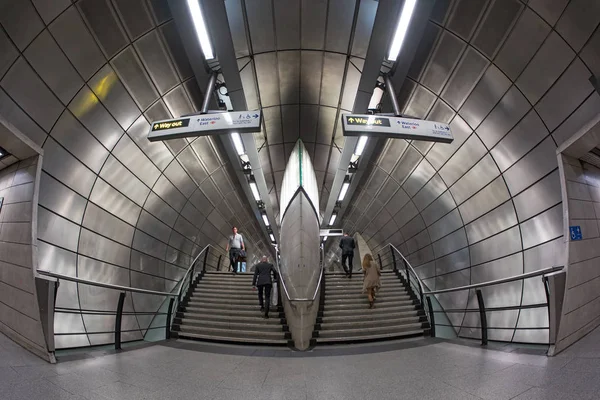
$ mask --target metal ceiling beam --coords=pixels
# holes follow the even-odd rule
[[[381,0],[378,6],[373,28],[353,108],[354,113],[366,113],[387,51],[397,25],[397,20],[401,7],[401,3],[395,0]],[[346,137],[344,146],[327,204],[322,224],[327,224],[334,210],[349,164],[359,137]],[[338,213],[337,221],[340,221],[347,206],[363,174],[375,146],[376,139],[372,138],[368,143],[361,156],[359,168],[353,179],[346,196],[343,206]]]
[[[247,110],[247,104],[238,67],[224,1],[201,0],[200,3],[220,69],[225,81],[228,93],[234,110]],[[182,0],[169,0],[170,7],[179,29],[182,35],[185,48],[199,83],[207,83],[209,76],[205,71],[206,67],[187,6],[186,1]],[[267,185],[261,165],[253,134],[248,133],[240,135],[250,162],[260,196],[265,205],[265,211],[269,219],[274,236],[278,239],[279,233],[272,207],[269,200]],[[236,151],[229,136],[227,135],[219,138],[232,165],[253,212],[266,239],[266,243],[270,243],[269,235],[262,218],[261,213],[253,196]],[[201,82],[197,75],[203,73],[205,77]]]

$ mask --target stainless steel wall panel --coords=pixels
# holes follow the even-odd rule
[[[34,40],[24,53],[25,56],[36,71],[53,92],[64,104],[68,104],[83,85],[84,83],[74,68],[62,52],[48,31],[44,31]]]
[[[59,143],[88,167],[97,174],[102,167],[109,154],[107,150],[76,120],[70,112],[65,111],[54,126],[50,134]]]
[[[201,190],[197,189],[194,193],[189,200],[195,207],[199,211],[206,216],[209,214],[213,206],[208,199]]]
[[[453,185],[450,189],[456,202],[460,204],[485,186],[500,174],[500,173],[490,154],[487,154],[472,168],[460,179]]]
[[[23,51],[40,32],[44,29],[44,25],[30,1],[26,2],[11,2],[10,6],[4,4],[0,18],[0,22],[18,48]]]
[[[65,150],[52,139],[49,137],[44,146],[44,150],[45,154],[43,167],[45,171],[84,197],[88,197],[94,183],[95,176],[93,172],[88,169]]]
[[[100,173],[100,177],[110,184],[113,187],[140,206],[144,205],[150,191],[138,178],[123,166],[117,159],[112,156],[109,156]]]
[[[100,67],[105,61],[104,56],[83,21],[76,7],[71,7],[64,12],[53,22],[49,26],[49,30],[73,65],[85,80],[89,79]]]
[[[172,182],[186,198],[189,198],[197,187],[197,186],[178,162],[174,160],[164,171],[165,176]]]
[[[19,55],[19,53],[3,30],[0,34],[0,76],[3,76],[8,70],[12,64],[17,58]]]
[[[404,189],[410,197],[413,197],[433,176],[436,172],[434,168],[427,160],[423,158],[422,160],[407,179],[403,185]]]
[[[103,283],[129,286],[129,272],[128,268],[123,268],[113,265],[105,263],[86,257],[78,256],[78,277],[85,279]],[[94,299],[88,298],[89,302],[81,305],[82,308],[88,308],[111,311],[116,311],[116,302],[120,291],[101,288],[91,288],[90,285],[80,284],[80,290],[84,291],[90,295],[98,290],[103,293],[110,294],[108,303],[94,304],[99,302]],[[88,287],[88,289],[81,289],[84,287]],[[128,301],[128,306],[132,303]],[[102,306],[107,307],[112,308],[102,308]]]
[[[165,262],[156,258],[147,255],[139,252],[133,249],[131,255],[131,260],[130,269],[154,276],[161,277],[165,276]],[[129,275],[127,278],[129,279]]]
[[[460,110],[459,113],[472,128],[477,128],[478,126],[492,109],[498,100],[500,100],[511,84],[509,79],[496,67],[492,65],[487,70]]]
[[[558,78],[571,62],[575,56],[574,52],[569,46],[555,31],[550,34],[516,82],[516,84],[531,103],[534,105]]]
[[[321,68],[323,61],[323,53],[316,51],[302,51],[301,54],[300,97],[301,103],[308,104],[319,104],[319,96],[322,74]]]
[[[448,190],[439,197],[430,205],[424,210],[421,213],[425,221],[428,226],[455,208],[456,208],[456,204],[454,200],[450,191]]]
[[[521,229],[523,237],[523,244],[524,248],[528,248],[538,244],[543,243],[561,236],[563,232],[562,219],[562,203],[545,212],[521,224]]]
[[[439,171],[439,173],[443,179],[446,185],[451,186],[476,164],[477,164],[486,153],[486,149],[485,147],[477,135],[471,135],[466,141],[463,146],[459,148],[447,162]]]
[[[417,206],[418,210],[423,210],[436,199],[439,195],[443,193],[447,188],[444,182],[440,176],[437,173],[415,196],[413,200]]]
[[[485,144],[487,148],[491,148],[506,135],[531,108],[530,104],[516,87],[512,86],[507,93],[486,118],[477,130],[477,133]]]
[[[163,100],[159,98],[153,105],[148,108],[144,114],[147,120],[151,123],[154,121],[165,119],[169,119],[173,117],[171,113],[167,108]],[[175,153],[176,153],[187,144],[185,139],[173,139],[165,142],[168,147],[172,149],[175,145],[178,149]]]
[[[161,259],[161,260],[165,258],[166,251],[167,245],[157,240],[137,229],[136,228],[135,232],[132,245],[132,249],[137,250],[145,254]]]
[[[523,6],[521,2],[514,0],[507,1],[503,0],[495,0],[488,9],[473,39],[472,44],[479,49],[490,58],[492,58],[508,33],[513,23],[520,13]]]
[[[381,187],[381,189],[377,195],[377,197],[382,204],[386,204],[392,197],[398,189],[397,183],[393,180],[388,178],[385,182]]]
[[[589,80],[590,72],[581,61],[577,58],[567,69],[535,107],[544,122],[551,132],[573,111],[578,107],[589,94],[594,90]]]
[[[596,2],[591,2],[579,0],[575,0],[570,2],[564,11],[556,25],[557,32],[561,34],[572,47],[577,51],[581,50],[587,40],[597,27],[600,21],[598,17],[600,14],[600,5]]]
[[[463,226],[462,220],[458,209],[456,209],[451,212],[434,223],[428,226],[428,231],[432,241],[436,241],[445,236],[458,229]]]
[[[191,255],[193,247],[193,242],[187,239],[182,235],[176,232],[177,231],[172,231],[169,239],[168,244],[175,249],[185,254]]]
[[[418,85],[415,89],[409,102],[403,114],[409,116],[421,119],[423,119],[431,108],[436,99],[435,95],[423,86]]]
[[[145,210],[142,210],[139,219],[137,223],[136,228],[141,230],[150,235],[168,244],[169,239],[172,229],[168,226],[149,213]]]
[[[111,214],[103,210],[92,203],[88,203],[83,221],[83,227],[87,228],[104,236],[112,239],[126,246],[130,246],[132,242],[134,231],[134,227],[118,219]]]
[[[117,16],[115,12],[106,0],[85,0],[78,3],[79,8],[90,27],[90,28],[104,51],[105,55],[109,58],[113,56],[120,50],[126,46],[127,41],[124,30],[118,21]]]
[[[433,243],[433,248],[436,258],[442,257],[457,250],[467,247],[468,243],[466,235],[464,229],[460,229],[452,233]]]
[[[195,152],[193,151],[191,147],[187,147],[177,157],[179,161],[185,169],[191,178],[195,181],[196,185],[198,185],[204,181],[208,175]]]
[[[463,249],[453,252],[445,256],[435,259],[435,276],[442,275],[457,271],[464,270],[470,266],[469,251],[468,247]]]
[[[514,227],[508,230],[491,237],[470,247],[471,257],[471,265],[481,264],[488,261],[500,258],[505,256],[522,250],[521,243],[521,235],[518,227]]]
[[[278,64],[276,54],[274,53],[265,53],[255,56],[255,62],[258,85],[262,107],[271,107],[280,103],[279,92],[279,83],[277,78],[277,68]]]
[[[214,205],[218,204],[221,201],[222,197],[214,183],[210,179],[206,179],[200,186],[201,191],[202,190],[205,195],[212,203]]]
[[[570,214],[569,215],[570,218],[575,220],[580,219],[596,219],[595,212],[595,208],[594,203],[585,201],[575,200],[569,200],[568,202]]]
[[[514,342],[521,343],[548,343],[549,339],[549,329],[519,329],[515,331],[513,339]]]
[[[179,85],[164,96],[164,100],[172,115],[177,118],[177,117],[195,112],[196,111],[192,105],[183,87],[183,85]]]
[[[513,196],[519,193],[557,167],[555,155],[556,147],[550,136],[528,154],[510,168],[503,174],[510,191]]]
[[[209,174],[212,174],[215,170],[221,166],[221,164],[218,157],[209,141],[209,139],[205,137],[201,137],[192,142],[191,146],[196,152],[206,169]]]
[[[168,48],[169,52],[173,58],[177,70],[181,79],[186,79],[191,77],[194,75],[189,60],[187,56],[177,28],[174,20],[171,20],[163,25],[159,28],[164,38]]]
[[[306,0],[302,0],[300,15],[302,16],[300,29],[301,35],[301,47],[309,49],[323,49],[325,42],[325,30],[327,25],[326,21],[328,13],[327,12],[327,2],[311,2]],[[347,3],[346,7],[350,5]]]
[[[78,314],[74,314],[66,313],[56,312],[54,318],[54,332],[58,334],[65,333],[70,333],[74,334],[79,333],[85,334],[85,329],[83,325],[82,316]],[[82,346],[90,345],[85,335],[72,335],[77,337],[81,337]],[[55,341],[60,339],[65,340],[71,336],[56,336]],[[58,342],[54,345],[58,346]]]
[[[479,1],[459,0],[453,9],[448,21],[446,25],[448,29],[454,32],[462,38],[468,41],[471,37],[477,25],[479,18],[481,18],[486,8],[488,1]]]
[[[27,114],[31,116],[46,132],[50,131],[63,109],[59,101],[55,96],[27,63],[24,58],[20,57],[13,65],[6,74],[0,83],[13,100],[19,104]]]
[[[196,241],[197,228],[184,218],[179,216],[175,224],[174,229],[186,237],[193,242]],[[221,218],[219,221],[218,217],[213,217],[212,220],[221,223],[219,224],[223,224],[226,222]],[[211,215],[216,213],[216,211],[212,211]],[[215,226],[220,230],[221,226]]]
[[[548,132],[538,115],[534,110],[532,110],[490,151],[500,170],[504,172],[507,169],[548,135]]]
[[[445,30],[441,35],[439,41],[423,74],[421,81],[424,85],[436,93],[440,93],[454,66],[458,61],[465,47],[465,43],[457,37]]]
[[[471,283],[480,283],[498,279],[508,278],[523,273],[523,253],[518,253],[480,265],[471,269]],[[512,293],[513,300],[511,301],[511,305],[516,305],[520,304],[521,291]],[[490,307],[503,306],[497,304],[502,301],[502,295],[498,294],[497,297],[496,305],[492,306],[485,303],[486,307]],[[497,292],[493,287],[488,287],[488,293],[487,291],[488,298],[491,293]],[[476,298],[474,298],[475,305],[476,307]],[[510,284],[506,287],[511,287]]]
[[[412,266],[416,267],[430,262],[435,259],[433,248],[432,246],[427,246],[422,249],[418,250],[418,251],[407,256],[408,261]],[[407,250],[406,248],[402,249],[403,248],[399,249],[406,254]]]
[[[329,51],[342,52],[347,52],[352,28],[355,5],[355,1],[335,0],[329,1],[329,8],[327,16],[327,29],[325,43],[325,49]]]
[[[418,151],[413,147],[409,146],[402,156],[397,165],[391,174],[394,179],[401,185],[419,163],[421,161],[422,157]]]
[[[471,244],[476,243],[493,235],[499,232],[509,228],[517,224],[517,218],[512,201],[508,201],[489,212],[478,219],[465,226],[470,245]]]
[[[539,308],[527,309],[521,310],[518,323],[516,327],[520,329],[525,328],[534,328],[548,327],[549,325],[548,313],[546,309],[542,307],[543,308]]]
[[[138,118],[140,112],[130,95],[124,87],[111,67],[107,64],[91,78],[88,84],[95,94],[124,129],[128,129],[133,122]]]
[[[600,55],[598,51],[600,47],[600,35],[599,31],[596,31],[585,46],[581,52],[580,55],[581,58],[595,76],[600,76]]]
[[[325,144],[329,146],[331,143],[332,135],[336,121],[337,109],[330,107],[319,107],[319,116],[317,132],[316,138],[316,142],[319,143]],[[315,157],[313,164],[316,164],[320,162],[319,158]],[[321,96],[328,95],[330,93],[324,94],[324,87],[321,92]],[[323,163],[326,165],[327,160]],[[324,170],[327,168],[323,168],[320,170]],[[329,81],[332,79],[328,79]]]
[[[149,10],[146,6],[146,2],[142,0],[116,0],[114,4],[117,12],[123,21],[126,30],[132,40],[138,37],[154,27]]]
[[[406,242],[409,254],[414,252],[426,246],[432,244],[427,230],[423,230],[422,232],[414,236]]]
[[[451,129],[455,140],[450,144],[446,144],[438,143],[434,145],[427,155],[428,160],[438,171],[442,166],[466,140],[473,131],[461,117],[457,115],[450,124]]]
[[[245,8],[247,13],[247,19],[251,38],[254,52],[265,52],[275,50],[275,45],[276,41],[273,14],[273,6],[269,0],[247,0]]]
[[[127,132],[129,136],[152,162],[162,171],[171,161],[174,158],[165,145],[161,142],[151,142],[147,140],[147,136],[150,126],[144,117],[145,116],[140,116]],[[189,147],[185,149],[189,152],[192,152]]]
[[[157,91],[141,63],[133,47],[129,46],[112,59],[111,63],[115,71],[141,109],[145,109],[153,103],[159,96]]]
[[[418,47],[408,72],[408,76],[413,79],[418,80],[422,73],[430,53],[438,38],[442,29],[436,24],[431,21],[429,21],[426,26],[420,43]],[[436,3],[432,12],[431,20],[435,20],[433,15],[436,11],[435,9],[439,2]]]
[[[441,95],[441,96],[454,110],[459,109],[477,83],[481,76],[484,72],[489,62],[483,55],[470,46],[464,53],[447,85]]]
[[[40,183],[40,189],[39,204],[64,217],[78,224],[81,223],[86,205],[86,199],[82,197],[61,183],[45,173],[42,173]],[[4,214],[8,211],[5,207],[3,210],[3,218],[6,218]],[[29,204],[28,208],[32,208]]]
[[[156,194],[151,191],[144,206],[144,210],[145,209],[164,223],[171,227],[174,226],[175,222],[177,218],[177,212],[172,208],[165,202]]]
[[[516,80],[533,56],[549,33],[551,28],[547,23],[528,7],[524,10],[511,33],[496,58],[495,63],[503,72],[513,80]]]
[[[392,215],[394,215],[399,212],[409,200],[408,196],[403,189],[398,189],[388,203],[385,205],[385,209]],[[392,186],[396,183],[391,180],[388,180],[388,185]]]
[[[79,226],[43,208],[39,207],[38,210],[38,235],[39,239],[72,251],[77,251],[77,244],[79,236]]]
[[[549,24],[553,26],[558,20],[567,5],[568,0],[557,0],[549,2],[542,0],[529,0],[528,6],[545,19]]]
[[[278,66],[279,86],[281,102],[283,104],[298,104],[299,102],[300,89],[299,85],[300,79],[300,51],[290,51],[286,52],[278,53]],[[294,16],[297,20],[298,15]],[[285,8],[288,8],[287,4]],[[278,41],[278,47],[280,42]]]
[[[69,109],[73,114],[108,150],[112,150],[123,134],[123,130],[107,111],[96,96],[87,87],[83,87],[69,105]]]
[[[263,116],[264,120],[263,131],[266,131],[266,136],[268,141],[270,145],[275,144],[283,143],[282,122],[281,111],[281,107],[275,107],[263,108]]]
[[[501,177],[499,177],[486,187],[474,196],[459,206],[459,209],[464,223],[467,224],[497,206],[501,204],[510,198],[508,190]]]
[[[170,182],[165,176],[161,176],[156,183],[153,189],[154,193],[155,192],[175,210],[179,213],[186,203],[186,199],[184,195],[177,189]]]
[[[130,249],[113,241],[100,236],[82,227],[81,231],[78,250],[80,254],[114,264],[127,268],[129,264]]]
[[[141,208],[109,185],[101,179],[97,179],[94,185],[94,188],[90,196],[90,200],[101,207],[132,225],[136,224]]]
[[[399,227],[402,227],[408,222],[418,215],[418,211],[416,207],[412,201],[409,201],[398,213],[394,215],[394,219],[396,223]]]
[[[416,216],[403,226],[399,225],[397,226],[402,226],[400,230],[404,238],[408,238],[412,237],[426,228],[423,220],[419,213]]]

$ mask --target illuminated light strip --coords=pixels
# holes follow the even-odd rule
[[[210,42],[208,32],[202,12],[200,8],[198,0],[187,0],[188,7],[190,11],[196,32],[199,41],[206,60],[211,60],[215,58],[212,46]]]
[[[399,54],[405,38],[416,4],[416,0],[405,0],[391,46],[390,47],[387,59],[391,61],[396,61]]]

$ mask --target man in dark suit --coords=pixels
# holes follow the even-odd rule
[[[277,279],[277,272],[272,264],[268,262],[268,257],[263,256],[260,263],[256,264],[254,268],[253,287],[255,291],[258,286],[258,291],[259,303],[261,308],[261,312],[264,312],[264,318],[269,318],[269,313],[271,298],[272,282]],[[264,301],[263,298],[263,292],[264,294]]]
[[[348,235],[348,233],[344,233],[344,235],[340,241],[339,246],[342,250],[342,266],[347,274],[348,278],[352,278],[353,263],[353,259],[355,246],[355,242],[353,238]],[[346,261],[348,261],[348,267],[346,267]]]

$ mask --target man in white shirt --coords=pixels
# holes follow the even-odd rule
[[[237,272],[237,263],[241,250],[245,251],[245,247],[244,242],[242,235],[238,233],[237,228],[235,225],[232,229],[233,234],[229,236],[226,251],[230,252],[229,253],[230,267],[235,275]]]

